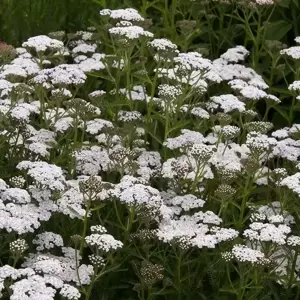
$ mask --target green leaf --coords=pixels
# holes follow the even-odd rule
[[[274,113],[273,119],[272,117],[272,121],[276,127],[276,125],[277,125],[282,127],[282,123],[283,124],[287,123],[289,118],[287,114],[285,112],[278,110]]]
[[[290,90],[282,88],[272,87],[271,86],[270,91],[279,93],[288,95],[292,96],[292,92]]]
[[[114,83],[115,81],[115,79],[110,76],[103,74],[99,72],[91,72],[87,73],[89,76],[99,78],[104,79],[106,80]]]
[[[146,129],[146,132],[155,140],[160,144],[164,143],[162,142],[164,141],[162,141],[154,134],[150,131]]]
[[[169,135],[169,134],[175,130],[177,130],[181,128],[186,128],[184,127],[190,123],[191,122],[187,121],[185,122],[177,124],[179,125],[174,126],[168,130],[167,134]]]
[[[283,20],[278,20],[280,21],[270,23],[266,26],[266,30],[265,39],[270,40],[281,40],[292,28],[292,24],[289,23]]]
[[[278,4],[279,6],[289,8],[291,0],[281,0]],[[299,0],[293,0],[295,2]]]
[[[224,292],[234,294],[238,295],[236,294],[238,293],[230,288],[220,288],[219,290],[220,292]]]

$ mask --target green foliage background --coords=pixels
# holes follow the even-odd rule
[[[217,13],[223,11],[226,6],[220,5],[220,3],[209,0],[196,0],[192,5],[186,0],[156,0],[152,1],[138,0],[129,0],[125,1],[115,0],[24,0],[2,0],[0,3],[0,38],[8,43],[19,44],[26,39],[31,36],[57,30],[65,30],[69,32],[80,29],[84,29],[91,24],[90,22],[96,18],[100,8],[109,8],[113,9],[127,7],[134,7],[144,14],[147,13],[147,17],[154,19],[157,29],[156,33],[166,36],[174,36],[174,24],[170,18],[175,16],[175,21],[182,19],[191,19],[200,20],[207,25],[200,28],[200,37],[204,38],[207,30],[211,31],[210,25],[214,26],[214,34],[216,39],[220,39],[219,32],[226,30],[228,34],[222,39],[229,39],[223,45],[224,50],[230,44],[234,42],[240,42],[243,37],[242,30],[238,30],[237,22],[229,22],[224,14],[222,20],[219,19]],[[300,35],[300,4],[298,0],[280,0],[279,4],[276,8],[268,27],[267,38],[279,40],[288,44],[292,43],[294,37]],[[203,4],[211,12],[203,11]],[[176,10],[170,14],[169,9]],[[219,51],[214,45],[214,50]]]

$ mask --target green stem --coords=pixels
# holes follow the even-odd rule
[[[80,250],[80,255],[82,255],[85,242],[85,240],[87,229],[88,217],[89,209],[89,205],[86,209],[84,218],[83,223],[84,221],[82,235],[81,234]]]
[[[295,249],[295,254],[293,259],[292,266],[290,272],[290,274],[288,282],[288,286],[286,295],[285,299],[288,300],[290,297],[291,292],[293,284],[295,269],[297,262],[298,255],[298,251],[296,250]]]
[[[292,104],[289,111],[289,126],[292,126],[293,121],[294,117],[294,110],[296,103],[296,97],[294,96],[293,95]]]
[[[238,224],[238,228],[241,229],[242,229],[243,225],[244,217],[245,212],[248,198],[248,191],[249,185],[251,180],[249,179],[252,178],[248,175],[245,186],[243,192],[243,196],[241,206],[239,218]]]
[[[182,258],[181,254],[180,254],[177,259],[177,282],[178,296],[178,300],[181,300],[181,268]]]
[[[98,276],[94,275],[92,280],[87,291],[85,296],[85,300],[89,300],[91,294],[95,283],[97,279],[97,277]],[[96,266],[95,275],[97,272],[97,268]]]

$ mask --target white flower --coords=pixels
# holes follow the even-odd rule
[[[0,268],[0,278],[3,280],[7,278],[11,278],[16,279],[18,276],[18,271],[14,268],[9,265],[5,265],[1,267]]]
[[[122,20],[115,25],[118,27],[122,27],[131,26],[134,24],[131,22]]]
[[[243,80],[239,79],[233,79],[228,82],[228,84],[232,89],[236,90],[240,91],[239,90],[243,89],[243,88],[248,86],[248,83]]]
[[[143,178],[147,180],[156,175],[158,175],[161,168],[161,157],[159,153],[160,152],[150,151],[143,151],[139,157],[138,156],[137,162],[139,166],[137,173],[139,175]]]
[[[50,300],[54,299],[56,292],[56,290],[52,287],[47,285],[48,282],[41,276],[37,275],[36,275],[25,278],[15,282],[14,284],[10,285],[10,289],[12,290],[12,294],[10,297],[11,300],[40,299]]]
[[[122,178],[120,183],[115,185],[115,187],[111,190],[109,192],[110,195],[119,199],[123,203],[127,204],[129,206],[144,206],[151,209],[155,213],[159,209],[162,204],[162,199],[160,194],[158,190],[150,186],[144,185],[143,179],[137,178],[127,175]]]
[[[117,250],[117,249],[122,247],[123,245],[123,243],[121,241],[115,240],[113,236],[105,233],[103,234],[94,233],[90,235],[85,237],[85,240],[88,245],[92,247],[94,247],[95,246],[98,250],[106,252],[108,252],[112,250]]]
[[[287,239],[287,245],[295,247],[298,246],[300,246],[300,237],[298,236],[296,236],[292,235],[293,236],[289,236]]]
[[[261,222],[267,220],[265,219],[272,220],[274,216],[279,216],[279,215],[284,217],[284,221],[282,223],[287,224],[285,225],[290,225],[295,223],[294,218],[286,211],[282,211],[280,202],[278,201],[274,201],[276,202],[272,202],[267,205],[259,206],[256,210],[256,212],[251,215],[251,221],[257,221]],[[279,217],[275,217],[276,220]]]
[[[55,39],[49,38],[50,37],[43,35],[39,35],[41,36],[30,37],[27,41],[22,44],[22,47],[27,48],[31,50],[35,50],[38,54],[40,52],[51,51],[59,51],[64,49],[64,43],[60,41]]]
[[[194,143],[189,150],[189,154],[190,154],[198,161],[206,161],[210,159],[213,154],[215,150],[215,147],[210,145],[208,145],[201,143]]]
[[[182,134],[177,137],[173,138],[169,138],[162,144],[166,147],[172,150],[181,148],[198,143],[204,143],[206,140],[203,135],[199,132],[194,131],[186,129],[182,129],[181,132]]]
[[[18,188],[9,188],[1,194],[1,199],[4,201],[8,201],[13,202],[19,204],[31,203],[31,198],[28,192],[25,190]]]
[[[45,257],[46,258],[36,261],[32,267],[34,267],[32,268],[38,272],[40,272],[46,274],[59,276],[61,274],[63,270],[63,268],[60,261],[58,259]]]
[[[4,284],[4,280],[0,280],[0,297],[4,296],[3,295],[2,292],[5,287]]]
[[[179,55],[178,56],[174,58],[174,61],[177,66],[180,70],[200,71],[204,72],[210,69],[211,69],[211,62],[209,59],[203,58],[201,54],[197,52],[189,52],[187,53],[179,53]]]
[[[100,148],[102,147],[95,146],[90,147],[92,148],[87,149],[83,149],[75,152],[76,166],[76,170],[80,173],[86,175],[96,175],[102,170],[107,171],[110,163],[110,158],[109,158],[107,150]]]
[[[191,109],[190,110],[189,105],[183,105],[181,108],[182,111],[186,113],[188,112],[193,115],[200,118],[201,119],[208,119],[210,118],[210,114],[207,111],[200,107],[194,107]]]
[[[212,131],[217,134],[221,136],[222,138],[227,139],[225,140],[231,139],[235,137],[239,134],[240,130],[240,128],[236,126],[228,125],[223,126],[217,125],[216,125],[212,127]]]
[[[226,113],[231,112],[235,110],[241,112],[245,111],[245,103],[241,102],[237,97],[231,94],[227,94],[219,96],[214,96],[209,99],[213,102],[213,104],[217,104],[217,107],[219,107]],[[210,106],[212,105],[209,104],[207,105],[209,109],[213,109],[215,108],[214,105]]]
[[[64,98],[69,99],[67,98],[72,98],[72,94],[68,89],[64,88],[57,88],[59,89],[55,89],[51,90],[51,94],[53,98]]]
[[[79,279],[80,277],[80,283],[77,276],[75,277],[77,285],[87,285],[91,283],[91,277],[93,276],[94,272],[93,266],[92,265],[88,265],[82,264],[78,269]]]
[[[249,262],[253,264],[255,263],[259,264],[266,263],[267,261],[264,254],[261,251],[252,249],[244,245],[237,244],[239,245],[234,245],[232,250],[232,254],[238,261],[243,262]]]
[[[40,156],[43,157],[48,158],[50,156],[50,152],[48,151],[51,147],[43,143],[38,142],[34,142],[26,146],[30,152]]]
[[[162,84],[158,86],[158,95],[163,99],[168,101],[172,101],[175,100],[182,95],[182,91],[180,87],[166,84]]]
[[[74,60],[74,61],[80,70],[81,70],[86,73],[98,71],[105,70],[105,65],[102,61],[102,60],[105,56],[105,54],[95,53],[90,57],[89,57],[82,55],[77,56]]]
[[[91,232],[95,233],[104,234],[102,233],[107,233],[107,231],[105,227],[100,225],[94,225],[96,226],[91,226]]]
[[[187,195],[180,196],[176,196],[167,201],[163,201],[169,206],[176,206],[181,207],[183,211],[188,211],[195,208],[200,208],[204,206],[205,202],[204,200],[200,199],[195,196],[190,194],[185,194]]]
[[[179,52],[178,49],[177,45],[173,43],[170,40],[163,38],[159,39],[154,39],[150,42],[148,44],[149,47],[159,52],[167,52],[165,53],[172,52]]]
[[[275,146],[277,145],[277,143],[276,139],[272,138],[269,138],[267,135],[256,132],[251,132],[247,134],[247,137],[246,144],[249,148],[250,150],[256,152],[261,153],[269,151]]]
[[[256,240],[256,241],[267,242],[272,242],[276,244],[282,245],[286,244],[286,242],[287,234],[291,232],[291,228],[288,226],[283,224],[279,224],[277,227],[275,224],[271,224],[258,222],[255,222],[250,224],[250,229],[246,229],[243,234],[243,235],[251,241]]]
[[[92,40],[93,34],[93,32],[87,31],[78,31],[77,30],[76,35],[81,37],[81,39],[85,41],[89,41]],[[87,28],[87,30],[89,30],[91,29]],[[91,31],[95,31],[93,30],[91,30]]]
[[[18,255],[22,254],[28,249],[28,245],[25,239],[17,239],[9,243],[9,247],[10,251],[12,254],[16,254]]]
[[[299,92],[300,92],[300,81],[298,80],[295,81],[291,84],[288,86],[288,89],[292,91]]]
[[[285,186],[291,190],[299,196],[300,196],[300,174],[299,172],[285,178],[278,184],[281,186]]]
[[[100,119],[97,118],[97,119],[90,120],[86,122],[86,132],[87,132],[93,135],[98,134],[105,128],[113,128],[113,126],[112,122],[106,120]]]
[[[50,189],[51,190],[56,190],[61,191],[65,189],[66,182],[61,168],[55,165],[40,161],[41,162],[22,161],[17,165],[17,169],[22,170],[27,170],[27,174],[34,180],[36,185],[40,185]]]
[[[241,95],[246,99],[254,100],[258,100],[263,99],[267,97],[267,93],[260,89],[254,86],[250,86],[252,85],[245,87],[240,90]]]
[[[299,156],[300,156],[300,142],[298,141],[296,141],[290,138],[286,138],[277,142],[277,144],[273,149],[273,155],[284,158],[290,161],[297,161]]]
[[[86,80],[86,76],[82,70],[75,64],[62,64],[53,68],[41,70],[31,81],[34,84],[42,84],[49,83],[56,86],[67,86],[72,85],[76,86],[84,84],[85,80]]]
[[[261,5],[273,5],[274,3],[274,1],[272,0],[255,0],[256,4]]]
[[[124,88],[125,89],[120,89],[119,92],[120,93],[124,95],[125,95],[128,100],[137,101],[146,101],[148,102],[150,98],[146,93],[145,87],[138,85],[139,86],[134,86],[132,90],[130,91]]]
[[[37,245],[36,249],[39,251],[47,249],[51,249],[55,247],[55,246],[60,247],[64,246],[63,245],[63,240],[61,236],[61,235],[51,232],[49,232],[45,231],[44,233],[38,234],[32,242]]]
[[[138,26],[129,26],[125,27],[114,27],[109,29],[109,33],[114,36],[117,36],[125,38],[129,40],[133,40],[138,39],[141,37],[146,37],[150,38],[153,37],[153,33],[149,32],[150,31],[145,31],[142,27]]]
[[[17,57],[12,61],[8,64],[4,65],[2,68],[2,72],[0,72],[0,78],[8,79],[11,81],[15,81],[17,77],[17,79],[25,79],[32,76],[37,74],[40,70],[40,68],[38,64],[30,58]]]
[[[68,284],[64,284],[60,291],[60,295],[65,298],[71,300],[79,300],[81,296],[81,295],[77,288],[74,287]]]
[[[221,55],[220,58],[225,60],[229,62],[233,62],[236,63],[240,61],[244,61],[245,57],[249,55],[249,51],[243,46],[236,46],[235,48],[231,48]]]
[[[68,129],[73,127],[74,123],[74,119],[71,117],[63,117],[59,119],[52,125],[56,132],[62,133],[67,131]]]
[[[5,97],[6,97],[11,93],[13,86],[14,85],[10,82],[6,80],[2,79],[0,79],[0,98]]]
[[[118,9],[116,10],[104,9],[100,11],[100,15],[107,16],[108,16],[112,19],[118,20],[133,21],[140,22],[144,21],[144,19],[138,12],[138,11],[132,8],[127,8],[125,9]]]
[[[61,195],[61,197],[57,200],[58,210],[60,212],[68,216],[72,219],[77,218],[83,218],[86,212],[84,206],[84,199],[83,195],[80,191],[79,188],[79,181],[71,181],[73,182],[68,181],[67,183],[72,186],[69,189]]]
[[[269,216],[267,217],[269,222],[272,223],[276,224],[277,223],[283,223],[284,221],[284,216],[277,214],[279,215],[275,215]]]
[[[56,280],[51,276],[51,284],[57,284],[57,288],[61,288],[63,285],[63,283],[75,283],[79,286],[80,284],[85,285],[89,284],[94,271],[92,265],[79,264],[81,257],[78,252],[76,259],[75,253],[75,249],[71,248],[62,247],[61,249],[63,254],[62,256],[58,256],[50,254],[51,253],[42,254],[38,252],[37,254],[29,254],[25,261],[22,265],[23,268],[29,268],[33,269],[37,271],[43,271],[54,275],[55,273]],[[45,276],[44,279],[48,280],[49,276]],[[59,278],[60,282],[57,281]]]
[[[141,121],[142,119],[142,114],[140,112],[136,111],[126,111],[120,110],[118,113],[118,120],[122,122],[128,122]]]
[[[96,90],[92,92],[88,95],[88,96],[93,99],[96,99],[101,97],[106,94],[106,92],[102,90]]]
[[[204,212],[206,213],[200,212],[190,216],[186,215],[181,216],[178,220],[173,219],[168,215],[160,222],[159,227],[156,233],[159,240],[161,240],[166,243],[178,243],[180,247],[187,248],[191,247],[204,248],[215,248],[216,245],[227,240],[231,240],[238,236],[238,231],[231,229],[226,229],[218,227],[222,220],[211,211]]]
[[[201,171],[201,174],[196,174],[200,172],[197,167],[197,162],[196,158],[190,155],[183,155],[176,158],[171,158],[164,162],[163,164],[161,173],[163,178],[174,179],[174,177],[179,177],[186,180],[195,180],[197,177],[197,181],[201,181],[199,177],[207,179],[213,179],[214,175],[208,163],[204,165]]]
[[[283,128],[282,128],[275,131],[273,131],[271,135],[276,138],[279,139],[284,139],[288,137],[289,137],[289,128],[287,127]]]
[[[80,44],[74,48],[73,48],[72,52],[77,54],[78,53],[86,54],[90,53],[94,53],[97,47],[97,45],[92,45],[84,43]]]
[[[300,59],[300,46],[292,46],[292,47],[285,49],[281,50],[280,53],[281,55],[285,55],[289,56],[294,59]]]

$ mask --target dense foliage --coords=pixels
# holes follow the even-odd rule
[[[298,119],[300,92],[300,40],[298,16],[298,1],[253,0],[249,1],[132,1],[124,4],[125,9],[118,8],[118,1],[58,1],[25,1],[3,0],[1,15],[4,42],[0,42],[0,282],[1,299],[23,300],[32,299],[178,299],[247,299],[300,299],[300,162],[300,126]]]

